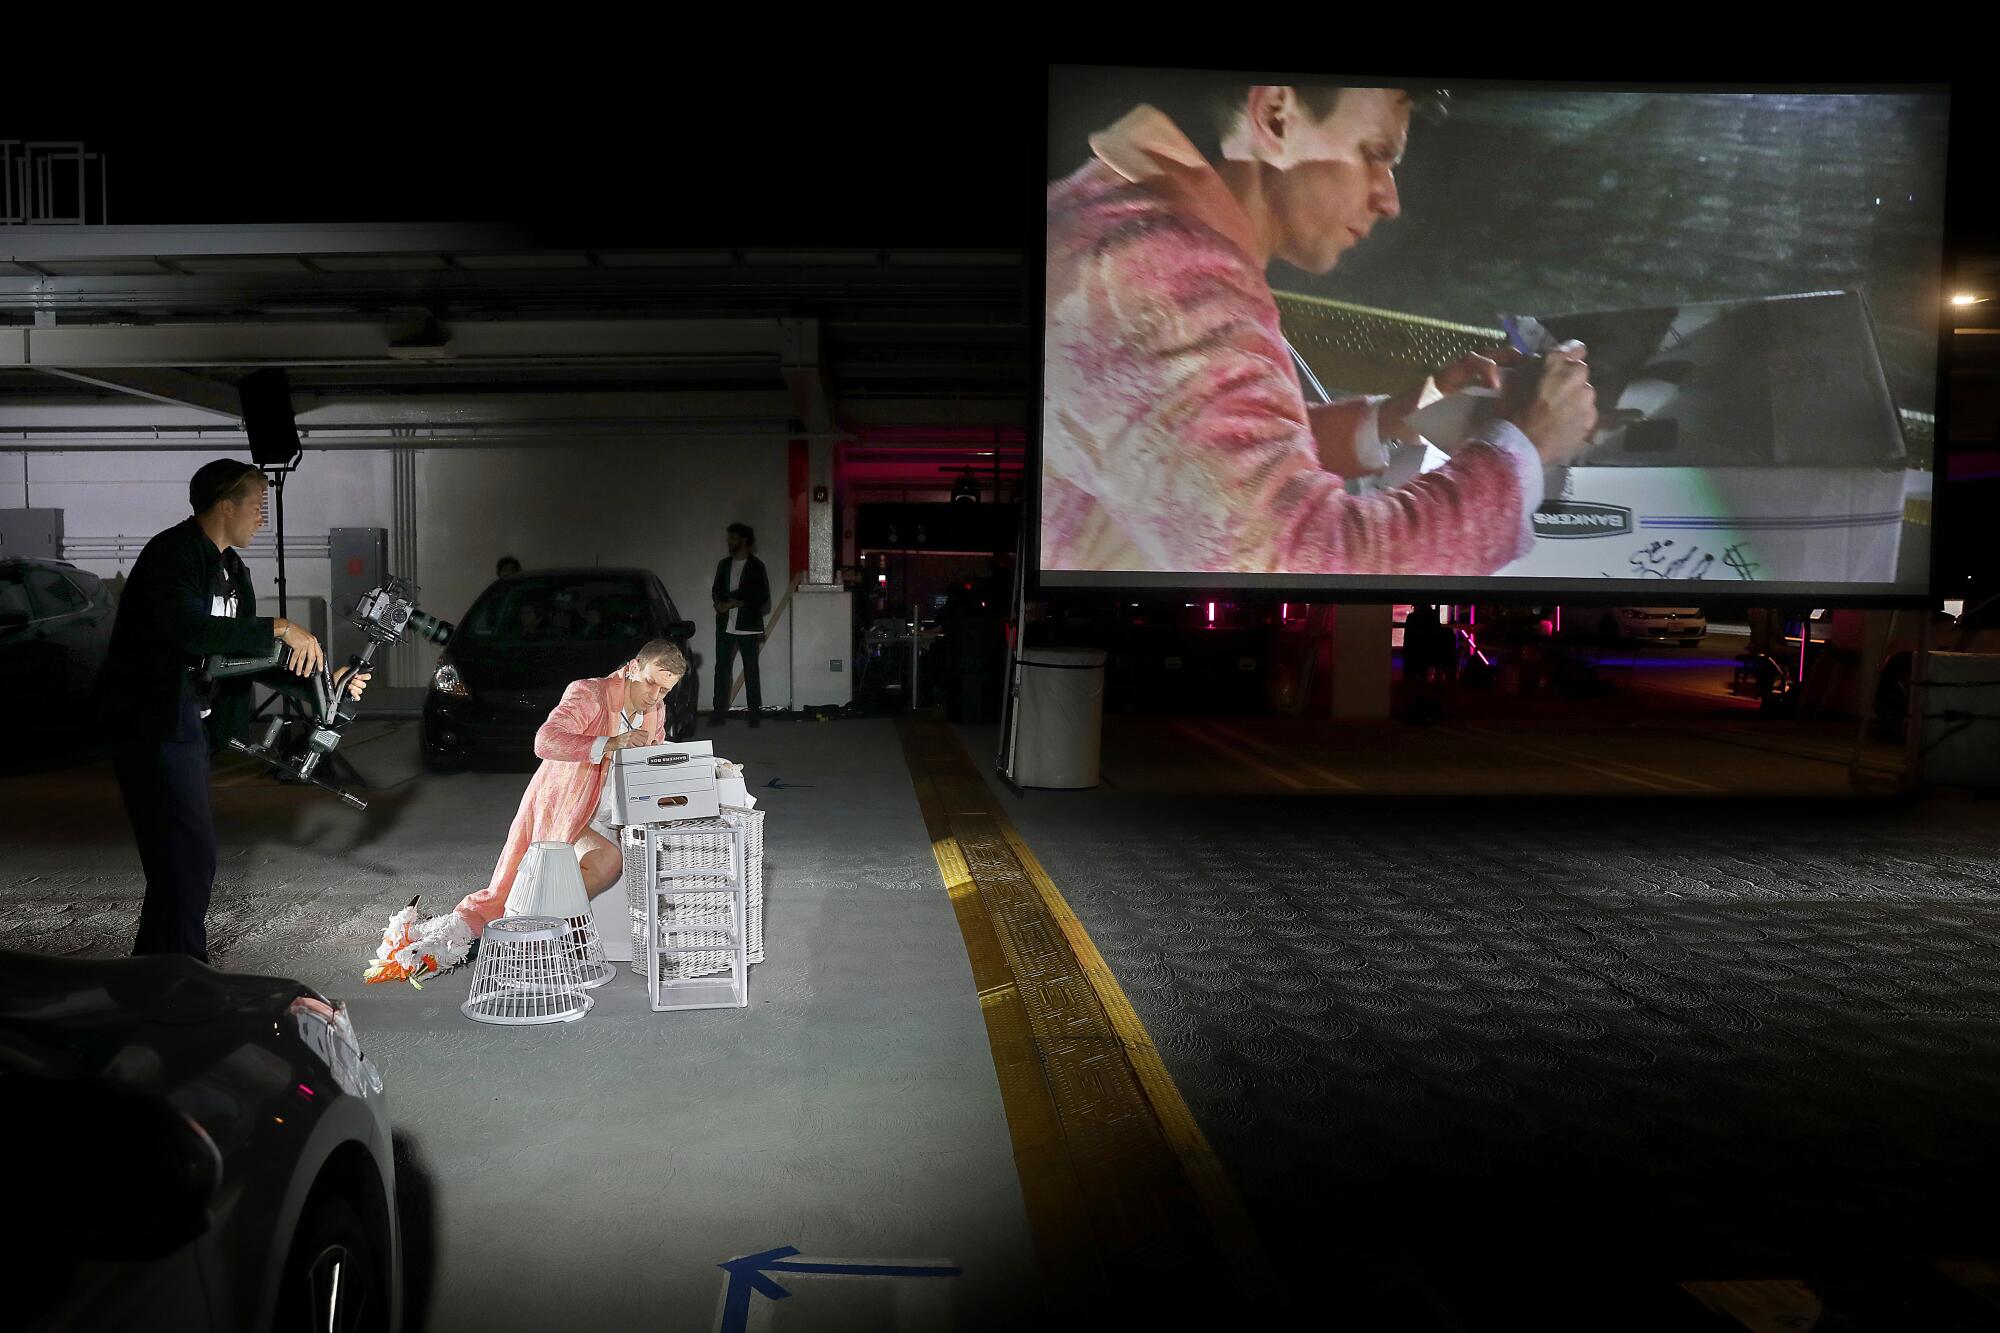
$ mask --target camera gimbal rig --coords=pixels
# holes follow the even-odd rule
[[[343,731],[355,715],[355,706],[324,663],[314,675],[301,679],[283,668],[284,642],[274,639],[270,649],[250,657],[211,655],[204,668],[210,680],[259,675],[266,684],[305,709],[304,743],[287,751],[278,748],[286,719],[271,717],[261,740],[253,745],[231,738],[232,749],[258,758],[282,776],[321,787],[360,811],[367,809],[367,801],[314,775],[317,768],[339,745]],[[348,665],[361,672],[368,669],[379,647],[398,643],[408,631],[441,646],[449,641],[456,627],[416,608],[417,586],[398,577],[360,597],[350,620],[370,639],[359,655],[350,656]]]

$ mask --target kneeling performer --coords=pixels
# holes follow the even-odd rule
[[[573,844],[579,853],[582,878],[592,899],[620,881],[624,865],[610,821],[612,810],[606,756],[623,749],[665,741],[665,698],[688,670],[682,649],[666,638],[646,642],[635,657],[609,678],[574,680],[535,736],[534,751],[542,762],[525,792],[488,886],[464,897],[452,912],[420,921],[413,906],[393,916],[368,980],[417,979],[462,963],[485,926],[502,915],[522,860],[533,842],[559,841]]]

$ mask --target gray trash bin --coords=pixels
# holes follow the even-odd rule
[[[1021,652],[1019,679],[1019,723],[1014,780],[1022,787],[1075,789],[1098,786],[1100,765],[1105,651],[1085,648],[1032,648]]]

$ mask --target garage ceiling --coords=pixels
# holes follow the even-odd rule
[[[442,446],[656,435],[838,438],[879,426],[1019,428],[1025,424],[1029,363],[1020,254],[1002,251],[536,249],[520,231],[499,226],[198,227],[0,229],[0,449],[209,448],[240,442],[234,382],[253,368],[285,366],[307,447]]]

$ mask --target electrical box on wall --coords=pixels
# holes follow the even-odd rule
[[[64,510],[57,508],[13,508],[0,511],[0,559],[29,557],[43,559],[61,559],[63,552],[63,526]]]
[[[844,705],[852,701],[852,673],[845,668],[853,649],[853,620],[852,593],[838,585],[802,584],[794,591],[788,617],[791,623],[792,703],[794,709]]]
[[[359,654],[367,642],[365,634],[351,624],[351,616],[360,597],[385,582],[388,530],[380,527],[336,527],[329,530],[330,573],[328,606],[332,639],[326,643],[330,661],[345,663],[350,655]]]

